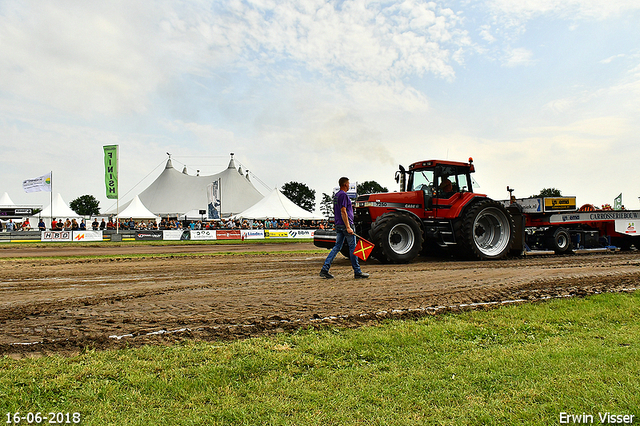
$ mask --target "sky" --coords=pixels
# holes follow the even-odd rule
[[[341,175],[353,182],[373,180],[393,191],[399,189],[393,177],[398,166],[428,159],[475,160],[477,191],[496,199],[508,199],[507,186],[514,188],[516,197],[527,197],[551,187],[576,197],[578,205],[611,203],[621,192],[627,209],[640,209],[640,25],[640,4],[637,0],[335,1],[308,0],[144,1],[58,1],[0,0],[0,196],[6,191],[16,204],[49,204],[49,193],[23,193],[22,181],[53,171],[53,188],[67,203],[87,193],[96,197],[103,212],[115,205],[105,197],[103,145],[120,145],[119,195],[124,203],[143,191],[161,172],[170,152],[174,166],[191,174],[215,174],[226,168],[232,152],[263,194],[290,181],[306,183],[319,196],[332,191]]]

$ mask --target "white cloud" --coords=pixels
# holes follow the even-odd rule
[[[534,63],[533,57],[533,53],[529,49],[523,48],[515,48],[506,52],[506,56],[504,59],[504,65],[508,67],[513,67],[525,65],[530,65]]]
[[[100,114],[116,115],[122,113],[144,111],[148,106],[147,96],[165,78],[156,53],[155,35],[150,31],[155,13],[142,13],[136,6],[126,2],[95,3],[79,1],[66,2],[63,7],[58,3],[26,2],[5,2],[0,17],[0,72],[3,77],[0,81],[0,89],[36,103],[43,103],[61,110],[81,115]]]
[[[515,0],[492,0],[487,3],[490,9],[496,13],[501,15],[508,16],[523,20],[528,20],[534,17],[546,14],[552,15],[566,19],[594,19],[598,20],[610,18],[614,16],[619,16],[626,12],[640,9],[640,4],[634,0],[531,0],[527,1]]]

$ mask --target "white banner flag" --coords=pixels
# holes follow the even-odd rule
[[[207,188],[208,205],[207,212],[207,219],[210,220],[220,219],[221,207],[220,192],[221,194],[220,180],[216,180],[208,185]]]
[[[51,192],[52,188],[51,183],[51,178],[52,174],[50,171],[48,174],[32,179],[28,179],[23,182],[23,187],[24,191],[28,193],[33,192],[41,192],[39,191]]]

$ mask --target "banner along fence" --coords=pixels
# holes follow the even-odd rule
[[[271,240],[294,239],[313,239],[316,229],[293,229],[285,230],[269,229],[265,230],[247,229],[226,229],[224,230],[121,230],[118,234],[114,231],[94,231],[90,230],[80,231],[63,230],[59,231],[34,231],[0,232],[0,243],[21,242],[86,242],[109,241],[115,240],[120,241],[179,241],[183,240],[200,241],[229,240]],[[115,234],[119,238],[113,238]]]

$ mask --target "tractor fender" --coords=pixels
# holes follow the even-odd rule
[[[423,223],[421,218],[418,215],[411,211],[405,209],[397,208],[393,208],[389,210],[392,211],[398,212],[402,214],[406,214],[413,217],[413,218],[417,220],[420,225],[421,229],[424,231]]]

